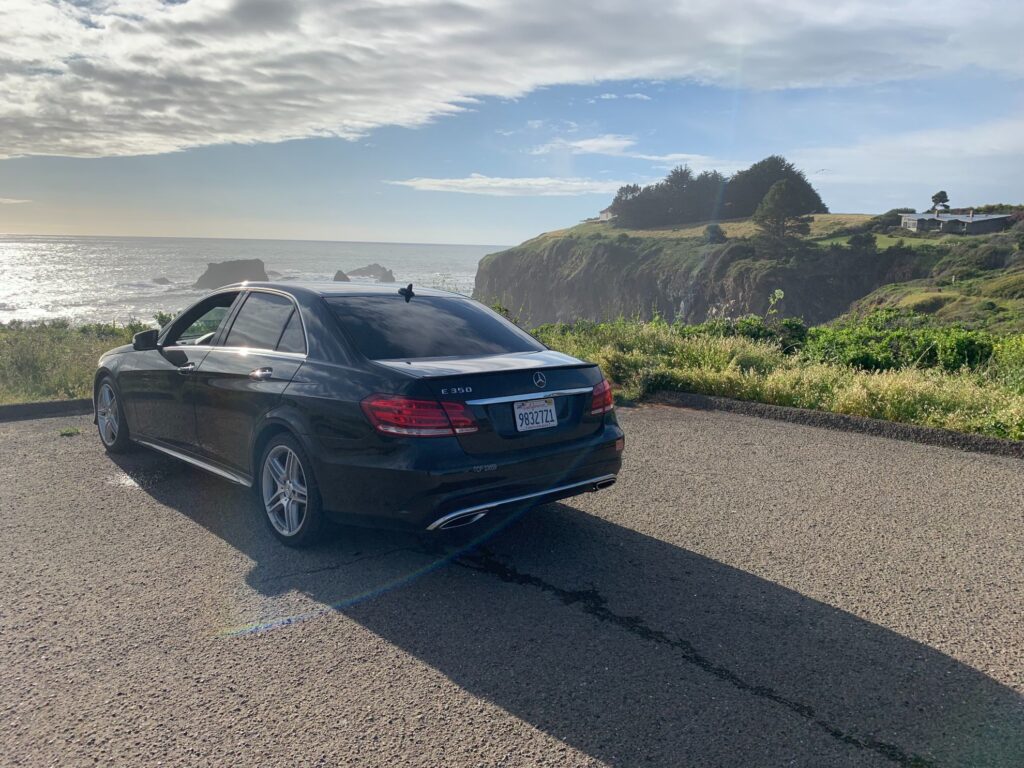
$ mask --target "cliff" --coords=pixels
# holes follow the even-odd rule
[[[700,322],[718,311],[733,315],[766,312],[771,294],[780,288],[786,296],[777,309],[786,315],[801,316],[809,323],[825,322],[848,310],[851,304],[884,284],[927,277],[940,257],[929,250],[906,247],[852,247],[793,239],[780,241],[754,236],[752,229],[732,228],[750,234],[718,245],[707,244],[697,230],[623,233],[607,226],[585,225],[532,239],[516,247],[484,257],[478,268],[474,296],[484,302],[505,306],[526,325],[581,319],[606,320],[622,316],[647,318],[656,312],[671,321]]]

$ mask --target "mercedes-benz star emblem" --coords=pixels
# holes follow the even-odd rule
[[[537,388],[543,388],[546,384],[546,378],[542,372],[536,372],[533,376],[533,382]]]

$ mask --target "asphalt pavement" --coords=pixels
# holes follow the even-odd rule
[[[462,553],[399,534],[341,529],[314,550],[297,552],[279,546],[259,519],[248,491],[144,449],[116,461],[104,453],[87,416],[0,423],[0,765],[649,766],[1024,766],[1024,461],[730,414],[653,406],[618,411],[627,436],[625,464],[616,487],[534,510]]]

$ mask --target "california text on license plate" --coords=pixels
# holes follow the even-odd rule
[[[553,398],[544,398],[525,401],[514,401],[514,413],[517,431],[527,431],[557,426],[557,418]]]

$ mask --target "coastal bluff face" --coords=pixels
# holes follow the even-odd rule
[[[258,259],[247,259],[208,263],[206,270],[193,286],[194,289],[214,289],[222,286],[244,281],[267,281],[268,277],[263,260]]]
[[[931,265],[908,249],[827,248],[802,240],[775,241],[753,237],[712,245],[698,237],[577,234],[573,229],[541,236],[510,249],[486,256],[479,264],[473,297],[485,303],[502,305],[528,327],[550,322],[599,321],[623,317],[648,319],[657,313],[669,321],[700,322],[719,311],[732,316],[768,311],[771,294],[780,288],[786,296],[775,308],[784,315],[803,317],[809,323],[823,323],[847,311],[851,304],[882,285],[924,277]]]

